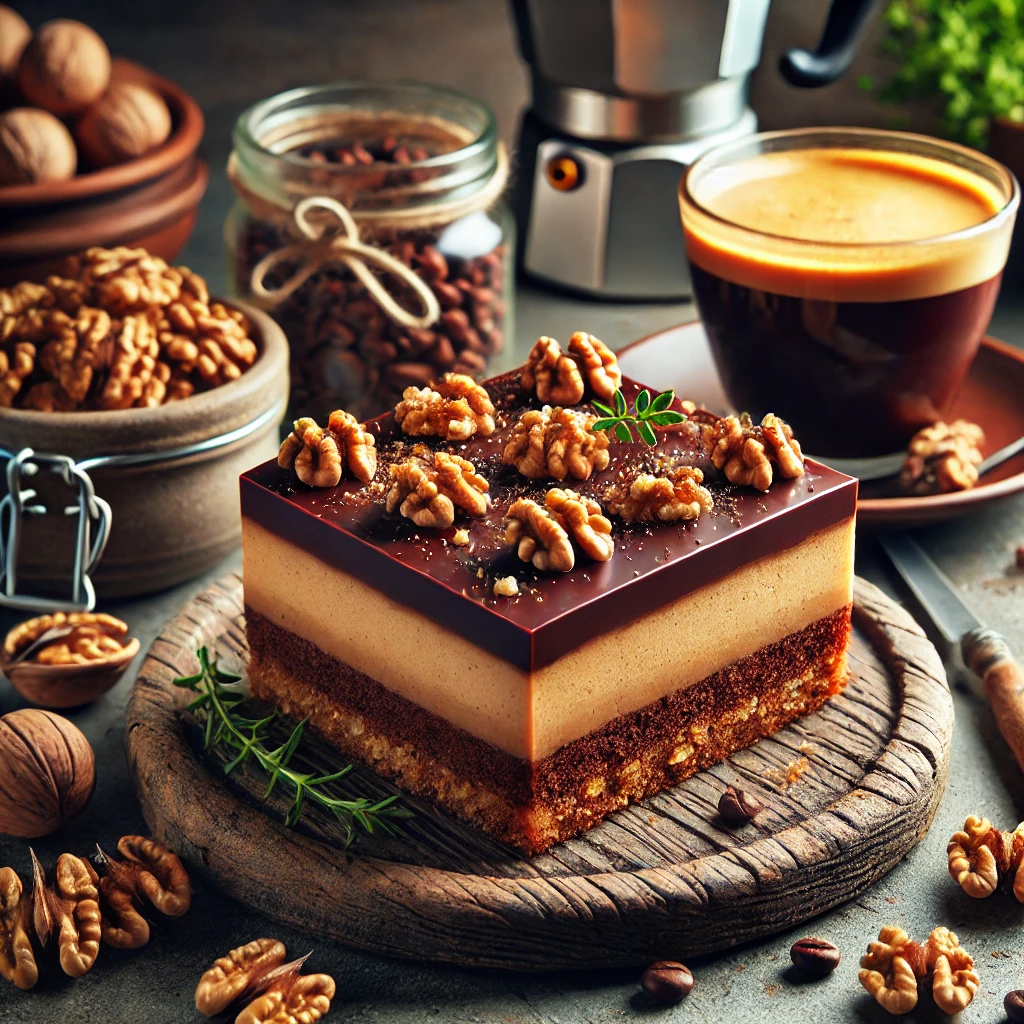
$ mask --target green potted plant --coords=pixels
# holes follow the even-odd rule
[[[1020,176],[1024,168],[1024,0],[891,0],[884,14],[883,50],[899,65],[890,80],[878,91],[881,100],[896,103],[925,100],[939,116],[941,134],[977,148],[986,149]]]

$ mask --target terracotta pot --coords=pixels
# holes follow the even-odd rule
[[[208,181],[208,166],[196,156],[204,128],[203,115],[194,100],[175,83],[125,60],[114,60],[114,74],[118,79],[144,82],[162,95],[172,112],[173,132],[163,145],[134,161],[79,175],[69,181],[0,187],[0,286],[23,280],[39,280],[52,273],[66,256],[93,245],[112,246],[127,244],[143,247],[166,260],[173,260],[184,246],[194,226],[199,205]]]
[[[165,461],[88,469],[96,494],[111,504],[113,519],[109,543],[92,578],[100,599],[128,597],[163,589],[204,573],[238,545],[240,538],[239,473],[276,455],[288,388],[288,348],[284,333],[268,315],[244,303],[229,303],[247,314],[260,353],[254,365],[236,381],[186,399],[155,408],[118,411],[54,413],[0,409],[0,447],[14,453],[28,446],[37,452],[67,455],[77,461],[102,456],[162,453],[196,444],[244,428],[263,417],[260,428],[227,445]],[[66,596],[69,592],[77,516],[60,516],[60,510],[74,503],[78,494],[53,473],[40,473],[21,484],[34,489],[50,514],[25,517],[18,568],[19,591]]]

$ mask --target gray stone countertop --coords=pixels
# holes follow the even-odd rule
[[[859,954],[884,923],[898,923],[920,937],[940,923],[953,928],[977,958],[983,986],[963,1021],[990,1024],[1002,1020],[1003,993],[1024,986],[1024,907],[1005,897],[973,902],[958,891],[945,872],[945,843],[969,813],[981,813],[1010,828],[1024,817],[1024,778],[1001,740],[983,698],[953,673],[957,720],[949,785],[931,831],[895,870],[857,900],[776,938],[691,962],[697,985],[679,1008],[655,1008],[640,994],[638,969],[531,976],[399,962],[310,937],[262,918],[197,881],[193,909],[184,918],[155,926],[150,946],[130,954],[105,949],[95,971],[74,982],[50,964],[35,991],[26,994],[0,984],[0,1021],[35,1024],[189,1024],[200,1019],[191,1003],[198,976],[219,954],[256,936],[277,935],[296,956],[314,949],[308,968],[333,974],[339,989],[328,1021],[467,1024],[592,1024],[627,1020],[733,1022],[879,1022],[889,1019],[855,981]],[[57,16],[79,17],[96,25],[115,49],[181,81],[203,104],[208,124],[205,151],[214,172],[196,232],[182,259],[220,288],[226,275],[220,230],[232,197],[222,173],[234,117],[251,101],[291,85],[345,76],[406,76],[446,82],[486,97],[497,109],[506,136],[523,97],[525,78],[515,59],[506,10],[497,0],[450,0],[287,4],[181,0],[172,4],[35,0],[24,10],[34,22]],[[982,614],[1024,657],[1024,576],[1013,568],[1013,548],[1024,541],[1024,497],[1017,497],[966,519],[920,531],[919,538]],[[33,844],[47,863],[66,850],[83,852],[145,827],[132,792],[123,750],[123,718],[134,672],[93,706],[70,713],[96,749],[99,785],[86,811],[63,832]],[[562,336],[582,326],[617,346],[695,315],[688,304],[638,305],[594,304],[529,287],[518,290],[517,337]],[[127,619],[145,649],[166,621],[209,580],[238,566],[237,553],[206,577],[162,594],[106,609]],[[798,985],[787,971],[789,944],[806,933],[827,936],[843,950],[837,974],[822,982]],[[991,332],[1019,345],[1024,339],[1024,303],[1014,289],[1005,288]],[[773,24],[792,29],[805,13],[820,17],[820,0],[785,0],[774,7],[766,48],[773,46]],[[869,538],[860,538],[858,572],[893,591]],[[28,842],[0,836],[0,862],[27,871]],[[0,714],[23,706],[15,693],[0,681]],[[906,1021],[931,1020],[927,1010],[917,1010]],[[864,102],[851,100],[851,121]],[[0,615],[2,631],[15,619]],[[473,46],[455,47],[472,34]]]

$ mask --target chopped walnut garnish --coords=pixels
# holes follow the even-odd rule
[[[986,898],[994,892],[1002,881],[1012,879],[1014,896],[1024,903],[1024,821],[1011,833],[998,830],[986,818],[973,816],[967,818],[963,829],[952,836],[947,848],[949,873],[967,894],[975,898]]]
[[[519,589],[517,581],[514,576],[508,576],[497,579],[493,586],[493,592],[495,596],[504,597],[510,597],[518,595]]]
[[[605,401],[611,401],[622,383],[622,374],[615,355],[604,343],[592,335],[582,332],[575,332],[571,337],[568,345],[569,355],[577,360],[591,392]]]
[[[435,452],[432,462],[417,456],[390,468],[391,486],[386,499],[387,512],[398,511],[421,527],[443,529],[453,525],[456,507],[473,518],[484,515],[488,506],[488,481],[476,473],[473,462],[445,452]]]
[[[531,350],[527,362],[522,371],[521,382],[524,389],[534,392],[540,401],[563,406],[575,405],[582,400],[584,393],[584,380],[576,360],[563,353],[557,339],[541,336]]]
[[[609,465],[608,438],[604,431],[594,431],[590,429],[597,418],[592,415],[562,408],[545,406],[542,410],[529,410],[523,414],[514,426],[502,458],[503,463],[515,466],[521,474],[531,479],[549,477],[560,480],[570,477],[581,480],[587,480],[594,470],[602,471]]]
[[[614,548],[610,521],[602,515],[599,503],[567,489],[553,488],[547,492],[544,507],[529,498],[518,498],[510,507],[506,515],[506,544],[517,546],[518,557],[543,571],[570,571],[575,563],[573,540],[592,558],[598,561],[606,561],[611,558]]]
[[[713,499],[710,491],[703,486],[703,473],[698,467],[680,466],[661,475],[641,473],[630,484],[627,491],[620,484],[612,489],[607,504],[608,511],[629,522],[696,520],[702,512],[709,513],[713,506]]]
[[[978,480],[978,468],[984,459],[979,447],[986,438],[981,427],[962,418],[948,424],[940,421],[919,431],[911,440],[908,449],[908,456],[901,473],[901,483],[904,488],[916,494],[946,493],[973,488]]]
[[[282,442],[278,455],[278,465],[286,469],[293,468],[300,481],[310,486],[324,488],[338,486],[346,465],[353,477],[364,483],[369,482],[376,471],[377,457],[374,437],[352,416],[342,410],[335,410],[330,416],[327,430],[322,428],[311,418],[303,417],[294,422],[292,433]]]
[[[469,531],[463,528],[455,531],[452,538],[452,543],[457,546],[467,546],[470,541]]]
[[[885,926],[880,931],[878,940],[869,943],[867,953],[861,958],[858,978],[864,987],[884,1009],[893,1014],[907,1013],[918,1004],[918,980],[927,973],[926,953],[923,947],[909,938],[906,932],[895,926]]]
[[[730,482],[739,486],[750,486],[766,492],[771,485],[776,469],[781,477],[787,479],[799,477],[804,473],[803,454],[790,426],[773,414],[767,414],[760,425],[755,425],[746,413],[739,416],[722,417],[712,428],[710,438],[712,460],[717,469],[721,469]]]
[[[972,1000],[980,985],[980,979],[975,971],[973,958],[961,947],[957,936],[946,927],[938,927],[930,933],[927,945],[927,965],[933,971],[932,990],[935,1003],[942,1012],[951,1015],[961,1012]]]
[[[454,441],[465,440],[476,435],[487,437],[495,431],[494,406],[486,390],[465,374],[447,373],[440,381],[424,388],[409,387],[405,389],[402,401],[395,407],[395,421],[405,434],[413,436],[436,436]]]

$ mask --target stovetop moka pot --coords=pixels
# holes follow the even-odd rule
[[[516,208],[521,231],[520,264],[531,275],[577,291],[610,298],[677,298],[690,292],[676,206],[676,188],[681,171],[703,152],[720,143],[757,131],[756,116],[747,104],[748,78],[759,62],[769,0],[511,0],[522,54],[532,71],[532,102],[521,123]],[[812,87],[832,83],[847,69],[878,0],[833,0],[817,50],[789,50],[780,61],[780,72],[793,86]]]

